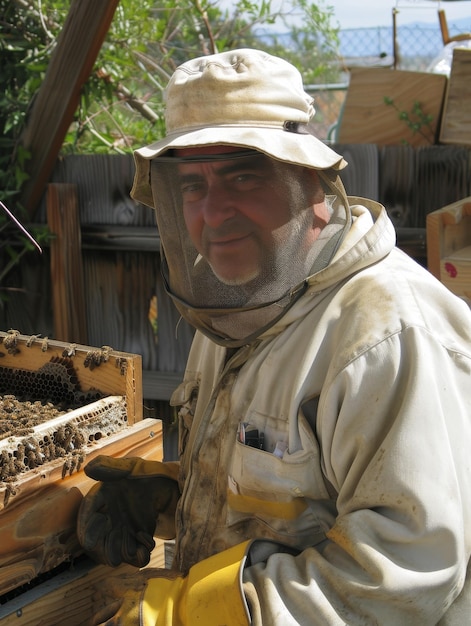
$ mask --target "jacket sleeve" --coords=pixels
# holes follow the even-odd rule
[[[327,625],[379,624],[383,626],[403,624],[437,624],[463,588],[471,547],[471,464],[468,457],[471,446],[471,358],[458,348],[452,350],[444,347],[424,329],[411,327],[384,340],[365,353],[361,353],[340,371],[330,373],[320,399],[317,420],[317,434],[322,452],[323,473],[337,492],[337,516],[324,541],[295,555],[276,553],[244,570],[244,583],[254,625],[282,623],[286,626],[293,624]]]

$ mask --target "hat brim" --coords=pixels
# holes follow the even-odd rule
[[[292,132],[276,127],[259,127],[238,125],[230,126],[225,125],[187,130],[178,134],[172,134],[156,142],[135,151],[134,156],[136,168],[132,190],[130,195],[136,201],[154,208],[150,177],[150,161],[156,158],[167,150],[208,145],[224,145],[255,149],[268,156],[281,161],[314,169],[324,170],[329,169],[339,170],[348,165],[344,159],[327,145],[310,133],[302,133]]]

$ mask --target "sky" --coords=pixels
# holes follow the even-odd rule
[[[380,26],[392,26],[394,7],[398,12],[396,16],[396,22],[398,26],[416,21],[434,23],[438,24],[438,9],[443,9],[449,26],[454,19],[471,18],[471,0],[440,1],[432,0],[323,0],[324,6],[332,6],[335,12],[335,18],[339,23],[341,29]]]

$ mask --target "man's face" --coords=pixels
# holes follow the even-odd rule
[[[242,285],[254,280],[262,274],[268,275],[277,246],[283,245],[287,229],[292,230],[293,226],[288,226],[293,217],[293,199],[290,186],[280,172],[292,170],[276,164],[261,153],[242,158],[228,158],[224,160],[182,163],[178,165],[179,180],[182,199],[184,220],[193,243],[200,255],[206,259],[219,280],[229,285]],[[240,151],[226,146],[213,146],[202,148],[192,148],[176,151],[178,156],[210,155]],[[307,246],[314,240],[313,211],[311,207],[302,217],[303,224],[298,225],[307,232],[304,240]]]

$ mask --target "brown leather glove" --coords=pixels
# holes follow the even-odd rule
[[[149,561],[155,542],[153,537],[159,517],[158,535],[165,539],[174,538],[174,517],[177,502],[180,494],[177,481],[178,463],[165,463],[133,457],[119,458],[101,455],[92,460],[84,469],[86,475],[100,482],[92,487],[81,503],[78,515],[77,534],[79,541],[86,552],[96,561],[113,567],[125,562],[138,567],[144,567]]]

